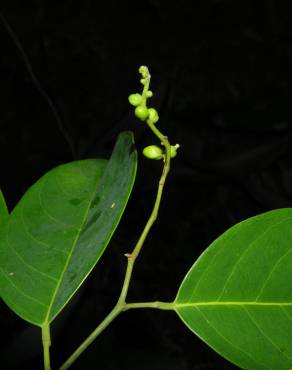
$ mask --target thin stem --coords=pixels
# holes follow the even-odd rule
[[[150,308],[167,309],[169,310],[173,308],[171,303],[155,302],[126,304],[126,299],[132,274],[135,261],[139,254],[146,238],[151,228],[157,217],[158,213],[165,181],[170,167],[170,145],[167,138],[155,127],[154,131],[158,133],[158,137],[163,143],[166,149],[166,153],[162,175],[159,182],[156,198],[152,212],[138,241],[131,254],[126,254],[128,262],[124,280],[120,296],[116,305],[110,313],[106,317],[89,336],[75,351],[60,368],[60,370],[68,369],[69,367],[107,326],[123,311],[134,308]],[[147,122],[151,130],[154,126],[151,122]]]
[[[42,326],[42,338],[43,350],[44,368],[46,370],[51,370],[50,361],[50,348],[51,344],[50,331],[50,325],[51,324],[47,323]]]
[[[171,158],[170,153],[170,144],[166,136],[163,135],[155,126],[151,121],[146,122],[150,128],[154,133],[162,142],[166,149],[166,153],[162,175],[159,182],[157,193],[153,209],[150,216],[140,237],[135,247],[131,254],[126,254],[128,261],[127,268],[122,289],[119,299],[120,304],[125,303],[125,302],[128,291],[131,278],[135,261],[139,254],[141,250],[145,240],[152,226],[157,218],[162,196],[163,191],[167,175],[170,169],[170,162]]]
[[[152,226],[157,218],[158,214],[165,182],[170,169],[171,153],[171,147],[167,137],[160,132],[152,121],[148,118],[147,124],[150,129],[161,142],[161,143],[165,148],[164,162],[162,174],[158,186],[155,202],[152,211],[140,237],[131,254],[126,254],[127,260],[127,266],[123,284],[119,298],[115,307],[80,346],[75,351],[60,368],[60,370],[68,369],[69,367],[83,352],[104,329],[123,311],[135,308],[154,308],[166,310],[170,310],[173,309],[173,303],[159,302],[160,301],[153,302],[133,303],[127,304],[126,299],[130,283],[135,262],[143,246],[145,240]],[[149,88],[150,79],[150,75],[147,67],[141,67],[143,72],[141,72],[145,81],[142,96],[144,100],[144,104],[146,104],[147,92]]]
[[[114,308],[105,318],[99,325],[87,338],[75,351],[60,368],[60,370],[65,370],[69,368],[82,353],[95,339],[122,311],[126,311],[130,309],[149,308],[164,310],[173,310],[174,305],[173,302],[168,303],[168,302],[155,301],[153,302],[145,302],[129,303],[121,305],[117,304]]]
[[[122,307],[116,306],[113,309],[98,326],[86,339],[73,353],[60,368],[60,370],[64,370],[68,369],[83,352],[94,340],[115,318],[119,315],[122,310]]]
[[[164,310],[173,310],[174,308],[174,303],[172,302],[167,302],[155,301],[153,302],[144,302],[130,303],[126,303],[124,307],[124,311],[131,309],[146,308],[150,308]]]

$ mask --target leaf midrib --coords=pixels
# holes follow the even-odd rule
[[[201,306],[277,306],[291,306],[292,308],[292,302],[268,302],[248,301],[210,301],[208,302],[203,302],[183,303],[174,303],[174,308],[194,307]]]
[[[79,239],[82,230],[84,225],[86,222],[94,196],[95,196],[97,184],[99,183],[101,179],[104,175],[106,169],[104,169],[104,171],[101,177],[98,177],[93,188],[93,191],[89,201],[88,206],[85,211],[80,227],[76,229],[78,230],[75,238],[73,242],[72,248],[69,254],[63,270],[60,276],[59,282],[57,284],[54,292],[52,296],[51,304],[48,307],[47,315],[46,316],[42,325],[49,323],[49,319],[50,313],[54,304],[59,288],[63,280],[66,271],[72,257],[74,251]]]

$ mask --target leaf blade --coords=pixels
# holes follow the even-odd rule
[[[105,160],[88,160],[75,162],[57,167],[44,176],[28,190],[12,213],[0,234],[0,290],[2,299],[19,315],[26,320],[40,326],[54,319],[88,275],[103,253],[122,215],[132,188],[136,171],[136,153],[132,150],[133,140],[131,133],[123,133],[119,137],[110,161],[106,164]],[[113,195],[118,198],[117,205],[109,210],[102,208],[109,203],[113,205]]]
[[[79,248],[75,248],[72,258],[77,264],[72,263],[69,267],[63,283],[65,286],[69,283],[76,271],[73,267],[80,267],[80,260],[85,251],[87,256],[94,250],[91,242],[95,242],[95,229],[99,229],[99,235],[103,241],[100,248],[100,256],[106,247],[118,224],[124,211],[134,183],[136,173],[137,163],[136,153],[133,149],[133,137],[131,133],[125,133],[120,135],[111,159],[106,167],[105,172],[98,186],[98,190],[93,199],[86,223],[80,235],[79,244]],[[63,304],[58,302],[48,318],[50,322],[55,318]],[[87,276],[94,266],[96,262],[87,266],[88,272]],[[113,220],[112,224],[110,229],[107,225],[109,216]],[[80,282],[75,282],[76,286],[80,286],[86,277]],[[63,297],[58,297],[62,303]],[[124,155],[126,151],[128,155]],[[121,175],[123,172],[123,179]],[[90,238],[91,244],[89,243]]]
[[[194,264],[182,283],[175,301],[175,309],[182,320],[189,328],[210,346],[224,357],[241,367],[251,369],[290,369],[292,364],[292,291],[290,282],[292,269],[292,232],[291,228],[292,220],[292,209],[280,209],[250,218],[234,226],[213,242]]]

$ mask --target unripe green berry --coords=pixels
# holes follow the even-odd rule
[[[163,158],[163,153],[162,149],[157,146],[153,145],[149,146],[148,146],[143,149],[143,155],[146,157],[150,159],[159,160]]]
[[[130,104],[134,106],[137,106],[141,104],[142,100],[142,96],[140,94],[136,93],[135,94],[131,94],[128,98]]]
[[[150,121],[155,124],[159,119],[158,112],[155,110],[157,109],[151,108],[148,109],[149,115],[149,121]]]
[[[150,90],[148,90],[146,94],[147,98],[149,98],[153,96],[153,92]]]
[[[135,116],[141,120],[143,121],[146,120],[149,114],[149,112],[146,106],[145,106],[140,105],[135,108]]]
[[[179,144],[175,144],[177,145],[171,146],[170,150],[171,158],[172,158],[176,157],[177,153],[177,149],[181,146]]]

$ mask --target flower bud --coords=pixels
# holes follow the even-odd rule
[[[159,160],[163,158],[163,153],[162,149],[155,145],[150,145],[152,146],[148,146],[143,149],[143,155],[148,158],[150,159]]]
[[[149,115],[149,121],[150,121],[155,124],[159,119],[158,112],[155,110],[157,109],[151,108],[148,109]]]
[[[172,158],[176,157],[177,153],[177,149],[181,146],[179,144],[175,144],[177,145],[171,146],[170,150],[171,148],[170,153],[171,151],[171,158]]]
[[[148,76],[149,72],[147,67],[145,66],[140,66],[139,68],[139,72],[142,76],[142,77],[146,78]]]
[[[128,98],[130,104],[134,106],[137,106],[141,104],[142,100],[142,96],[140,94],[136,93],[135,94],[131,94]]]

